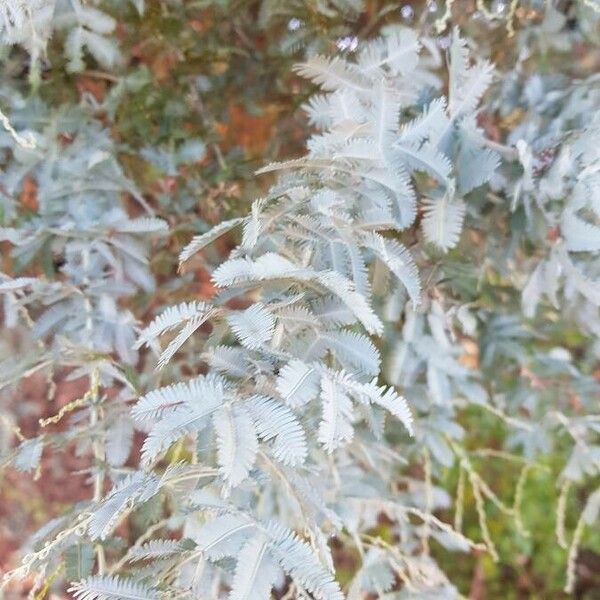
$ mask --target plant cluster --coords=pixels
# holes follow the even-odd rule
[[[84,459],[91,493],[45,524],[23,546],[22,562],[4,575],[3,587],[30,578],[32,599],[63,588],[76,600],[167,598],[269,599],[460,598],[462,591],[451,566],[459,553],[500,561],[505,544],[493,518],[534,553],[537,530],[528,520],[527,486],[542,472],[557,496],[554,507],[535,507],[551,519],[563,560],[565,592],[576,591],[581,544],[598,549],[593,535],[600,511],[600,384],[598,380],[600,317],[600,77],[600,8],[591,0],[576,2],[474,2],[467,10],[447,3],[364,4],[358,0],[238,3],[233,0],[146,3],[0,0],[0,33],[6,77],[0,89],[0,181],[3,329],[19,337],[18,351],[3,343],[2,404],[11,407],[25,380],[42,377],[51,403],[62,381],[84,381],[85,391],[42,419],[31,436],[19,429],[19,410],[3,410],[0,422],[3,467],[41,475],[44,456],[73,452]],[[240,114],[267,130],[268,141],[241,148],[244,131],[233,128]],[[161,39],[131,44],[126,34],[154,23],[165,29]],[[252,79],[239,65],[263,69],[276,79],[272,90]],[[245,92],[245,107],[227,111],[218,95]],[[515,473],[510,492],[497,490],[493,469]],[[181,97],[170,98],[160,86],[175,68]],[[302,106],[306,121],[285,121],[281,105]],[[272,94],[280,105],[259,110],[253,103]],[[198,298],[198,276],[211,277]],[[76,82],[78,93],[61,88],[60,82]],[[223,14],[236,14],[229,26],[217,21]]]

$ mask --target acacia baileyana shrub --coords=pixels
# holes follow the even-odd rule
[[[149,137],[137,148],[115,126],[131,98],[148,84],[148,72],[131,68],[121,47],[127,43],[111,12],[118,9],[141,26],[158,15],[140,0],[118,7],[110,2],[0,0],[0,27],[8,76],[0,89],[2,114],[1,239],[9,252],[0,278],[5,330],[21,337],[17,353],[6,344],[0,377],[7,407],[26,378],[44,376],[52,400],[58,376],[86,382],[86,392],[41,421],[36,435],[24,436],[14,411],[2,414],[4,467],[41,474],[43,456],[73,451],[86,462],[91,492],[23,541],[22,563],[4,575],[4,587],[29,578],[32,599],[65,588],[74,599],[217,598],[266,600],[270,598],[459,598],[452,562],[461,552],[502,560],[502,543],[489,524],[494,513],[523,541],[537,538],[525,516],[527,484],[534,473],[551,471],[556,504],[536,507],[555,519],[556,544],[564,548],[565,591],[575,590],[579,549],[598,525],[600,460],[598,367],[600,322],[600,88],[597,75],[560,65],[575,41],[598,66],[598,11],[585,0],[568,8],[515,3],[492,10],[477,2],[480,24],[470,37],[459,31],[460,9],[405,6],[394,23],[384,8],[362,27],[367,9],[360,1],[320,2],[311,7],[265,2],[239,17],[281,35],[281,57],[298,46],[295,73],[303,78],[306,148],[299,157],[268,163],[255,175],[261,194],[247,209],[237,205],[212,228],[202,221],[179,255],[179,272],[157,265],[180,241],[195,200],[164,182],[187,178],[203,203],[214,159],[220,164],[219,187],[234,179],[234,154],[224,157],[215,138],[187,137],[183,126],[169,143]],[[59,74],[64,71],[109,81],[108,92],[84,91],[78,104],[47,92]],[[186,98],[203,103],[202,118],[219,105],[210,97],[221,73],[200,76]],[[484,468],[493,463],[515,474],[510,496],[498,490]],[[185,3],[164,2],[160,11],[166,28],[187,12]],[[211,292],[194,297],[191,273],[210,268]],[[161,174],[162,192],[157,196],[133,161]],[[223,235],[238,242],[224,257],[212,247]],[[492,51],[494,35],[507,45],[510,61]],[[199,8],[235,11],[236,3],[206,2]],[[200,37],[211,13],[201,12],[193,29]],[[530,67],[540,56],[555,56],[540,73]],[[583,504],[570,514],[574,487]],[[29,71],[29,83],[15,75],[18,64]],[[247,46],[254,42],[236,29]]]

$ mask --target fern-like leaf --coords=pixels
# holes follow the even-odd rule
[[[406,289],[414,307],[418,306],[420,302],[421,286],[418,271],[414,262],[408,250],[397,241],[388,239],[376,234],[371,234],[365,237],[365,243],[397,278]]]
[[[182,552],[183,549],[180,540],[160,539],[162,540],[153,540],[131,550],[129,554],[129,561],[132,562],[144,560],[150,560],[163,558],[175,555]]]
[[[562,216],[561,225],[561,230],[565,240],[565,244],[568,250],[572,252],[596,252],[600,251],[600,227],[585,221],[579,217],[570,210],[565,210]]]
[[[295,359],[285,365],[280,371],[277,381],[277,388],[283,399],[292,407],[297,407],[305,404],[316,397],[319,389],[319,377],[317,371],[312,367],[299,360]]]
[[[273,442],[273,454],[276,459],[291,467],[304,463],[307,455],[307,444],[306,435],[302,426],[292,411],[287,407],[274,399],[262,396],[253,396],[247,400],[246,405],[247,410],[253,418],[257,434],[266,442]]]
[[[160,415],[160,419],[152,428],[142,447],[142,460],[146,465],[157,456],[161,451],[165,450],[173,443],[185,435],[196,433],[204,428],[207,424],[207,418],[220,408],[225,400],[226,388],[222,379],[218,376],[212,374],[207,376],[201,376],[185,384],[169,386],[150,393],[140,400],[139,408],[134,409],[134,417],[138,418],[146,416],[156,419],[157,411]],[[168,413],[164,412],[167,407],[170,409]]]
[[[252,534],[256,529],[255,524],[247,518],[236,515],[226,514],[215,518],[204,524],[196,534],[194,538],[199,548],[204,552],[213,560],[218,560],[226,556],[236,556],[243,544]]]
[[[358,371],[363,372],[368,375],[375,375],[379,373],[380,361],[380,356],[378,350],[369,338],[356,332],[343,330],[339,331],[324,332],[323,337],[328,347],[333,353],[345,366],[349,366]]]
[[[199,301],[193,301],[188,303],[182,303],[178,305],[168,307],[159,315],[145,328],[141,332],[135,347],[139,348],[144,345],[148,345],[154,340],[160,336],[186,323],[204,315],[209,311],[209,307],[206,303]]]
[[[234,487],[240,484],[248,475],[253,465],[258,448],[258,442],[253,422],[249,414],[244,408],[225,406],[218,411],[214,413],[213,420],[217,443],[217,454],[220,473],[227,483],[227,487]]]
[[[419,116],[412,121],[402,127],[399,143],[405,145],[409,144],[414,145],[418,145],[424,142],[436,143],[448,126],[449,122],[446,112],[446,100],[442,97],[431,101]]]
[[[141,218],[128,220],[117,224],[114,227],[116,231],[124,233],[143,233],[167,231],[168,229],[168,224],[162,219],[147,217],[143,217]]]
[[[465,214],[465,207],[462,201],[448,198],[448,195],[438,199],[428,199],[424,200],[424,217],[422,223],[423,231],[427,242],[434,244],[439,248],[445,252],[456,246],[460,238]]]
[[[247,309],[228,316],[228,322],[241,343],[248,348],[253,349],[258,348],[267,342],[272,339],[276,321],[275,317],[260,303],[255,303]]]
[[[244,222],[245,218],[235,218],[222,222],[205,233],[194,237],[182,251],[179,256],[180,265],[188,260],[195,254],[217,239],[219,237],[230,231]]]
[[[262,533],[258,533],[243,546],[237,558],[236,568],[229,600],[269,600],[271,589],[277,577],[279,569],[270,556],[267,536]]]
[[[161,597],[158,592],[141,583],[108,575],[94,576],[72,585],[68,591],[73,595],[76,600],[157,600]]]
[[[318,600],[345,600],[338,584],[334,579],[331,573],[321,565],[308,544],[300,539],[292,532],[276,523],[269,523],[267,530],[270,536],[273,556],[298,585],[309,592]]]
[[[354,66],[336,57],[331,59],[319,55],[312,57],[308,62],[295,65],[294,70],[301,76],[311,80],[325,90],[330,91],[347,88],[356,91],[367,91],[369,88],[369,80]]]
[[[492,82],[493,68],[489,61],[483,60],[470,67],[468,63],[468,54],[465,41],[461,38],[457,29],[455,29],[450,51],[450,84],[448,109],[451,118],[455,119],[473,112],[476,108],[483,94]]]
[[[358,61],[361,68],[368,73],[378,69],[387,68],[393,75],[400,74],[405,76],[414,70],[417,64],[420,45],[416,33],[408,28],[399,28],[379,39],[366,43],[360,53]]]
[[[351,399],[339,385],[334,380],[324,376],[321,380],[321,397],[323,408],[323,417],[319,429],[318,437],[319,441],[325,448],[330,453],[342,445],[349,442],[353,437],[354,433],[353,422],[354,417],[352,403]]]

